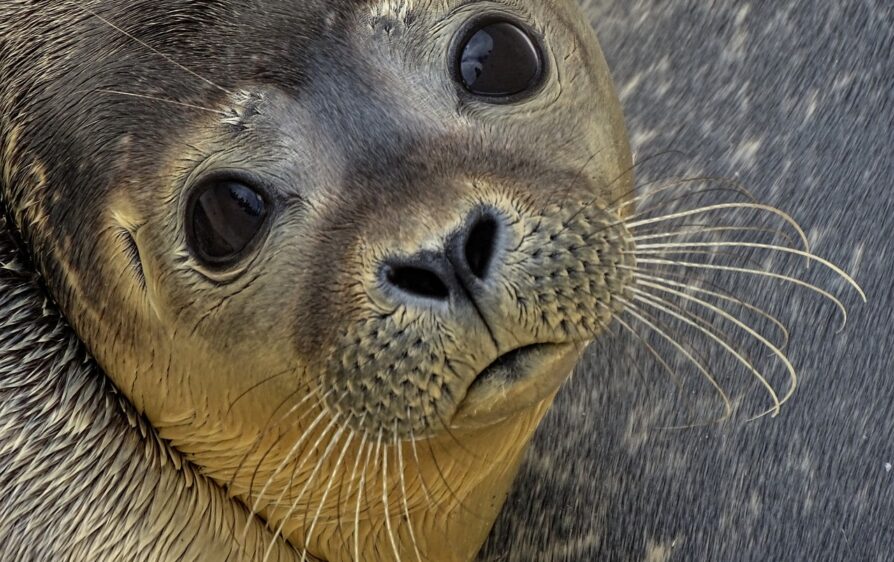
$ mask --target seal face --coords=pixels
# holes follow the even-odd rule
[[[631,160],[618,101],[594,35],[574,2],[433,2],[191,2],[168,0],[132,9],[99,0],[17,9],[16,15],[56,39],[55,22],[68,21],[64,44],[45,43],[41,68],[29,68],[27,41],[7,35],[1,81],[15,86],[3,96],[3,196],[60,306],[111,379],[174,447],[306,553],[325,560],[469,559],[480,545],[505,496],[525,444],[585,345],[603,331],[627,292],[633,272],[632,242],[617,204],[631,193]]]

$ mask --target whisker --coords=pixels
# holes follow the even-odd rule
[[[684,387],[681,379],[679,375],[650,343],[629,324],[619,316],[615,316],[615,320],[629,333],[645,346],[649,352],[669,375],[678,391],[682,396],[684,393]],[[659,426],[655,429],[672,430],[691,429],[701,427],[706,427],[724,419],[722,418],[706,422],[689,424],[676,426]],[[640,374],[641,378],[645,380],[642,370],[637,361],[628,355],[632,359],[631,363]],[[687,409],[694,418],[694,413],[691,404],[687,403]]]
[[[281,431],[277,438],[273,441],[260,458],[255,465],[249,484],[249,496],[253,494],[256,481],[260,470],[267,458],[282,441],[284,436]],[[315,411],[310,409],[298,417],[294,424],[301,423],[306,417]],[[321,413],[325,411],[324,405],[322,401],[318,400],[309,406],[308,408],[321,407]],[[285,419],[286,415],[280,418]],[[270,481],[268,478],[268,485]]]
[[[390,507],[388,495],[388,449],[387,445],[383,448],[382,493],[382,497],[385,514],[385,523],[388,536],[392,549],[398,562],[402,562],[392,526],[390,514]],[[379,438],[381,439],[382,435],[380,430]]]
[[[658,352],[656,348],[652,345],[641,335],[633,329],[631,325],[618,316],[614,316],[614,320],[638,340],[656,360],[663,369],[669,374],[677,389],[681,392],[683,391],[683,386],[679,375]],[[632,363],[644,379],[645,379],[637,362],[634,360]]]
[[[659,202],[660,205],[668,205],[692,196],[708,193],[721,192],[727,192],[742,195],[753,202],[757,201],[753,194],[738,181],[731,178],[715,176],[695,176],[666,179],[659,179],[639,184],[626,195],[633,195],[638,192],[641,193],[625,200],[616,200],[610,204],[607,210],[620,213],[623,209],[634,204],[650,198],[665,191],[687,187],[697,183],[707,183],[709,187],[694,189],[685,194],[666,201]],[[719,183],[724,187],[717,187],[712,183]]]
[[[558,191],[555,197],[552,193],[547,200],[547,205],[551,205],[566,198],[571,187],[582,177],[587,168],[602,151],[598,150],[587,158],[562,190]],[[638,168],[653,160],[666,155],[673,154],[682,155],[682,153],[676,150],[671,149],[648,156],[634,163],[624,170],[604,187],[609,187],[628,176]],[[615,204],[624,198],[635,193],[636,187],[624,193],[610,204]],[[597,201],[598,195],[590,201],[587,206],[591,205]]]
[[[257,513],[259,508],[270,485],[297,453],[299,449],[304,442],[311,434],[316,425],[325,418],[328,413],[324,410],[315,419],[310,427],[305,430],[271,475],[267,479],[252,508],[252,513]],[[325,438],[338,421],[340,415],[336,415],[324,429],[314,445],[314,450],[318,447],[320,442]],[[276,508],[280,504],[287,490],[291,486],[284,486],[282,491],[273,503]],[[303,467],[309,457],[305,457],[296,467],[296,471]]]
[[[348,489],[345,495],[342,494],[344,483],[343,478],[340,484],[337,502],[337,517],[338,529],[342,526],[341,512],[343,504],[343,500],[348,501],[353,490],[353,486],[358,476],[358,470],[368,436],[365,431],[361,433],[361,440],[358,448],[353,468],[348,481]],[[350,548],[343,534],[339,533],[343,548],[345,552],[350,552]],[[365,411],[360,420],[359,424],[360,428],[368,415]],[[361,491],[358,487],[358,495]]]
[[[638,220],[630,220],[642,215],[635,215],[624,222],[629,229],[634,230],[642,226],[651,225],[687,217],[700,215],[720,210],[741,209],[760,210],[778,216],[791,226],[797,233],[803,245],[805,254],[810,255],[810,245],[806,235],[800,225],[788,214],[772,206],[754,203],[721,203],[673,213],[661,216]]]
[[[449,481],[446,477],[438,461],[431,439],[426,439],[425,442],[427,444],[433,464],[439,476],[441,481],[451,498],[453,498],[461,509],[471,516],[482,521],[486,521],[486,518],[483,517],[478,513],[468,507],[463,500],[459,498],[455,491],[450,485]]]
[[[416,556],[417,562],[422,562],[422,559],[412,522],[409,507],[405,473],[405,466],[403,458],[402,446],[397,437],[397,425],[395,421],[394,438],[394,448],[395,446],[398,462],[398,470],[400,481],[400,486],[402,498],[403,509],[412,545]]]
[[[647,304],[693,327],[720,345],[739,362],[746,367],[765,388],[769,394],[774,404],[773,410],[777,416],[781,409],[781,405],[790,397],[793,390],[781,402],[776,391],[763,374],[754,365],[752,361],[745,357],[724,338],[719,336],[717,332],[706,325],[693,321],[694,316],[675,306],[666,300],[639,289],[632,289],[638,295],[633,298],[639,302]],[[797,383],[797,377],[795,373],[793,385]]]
[[[776,229],[760,227],[751,227],[727,225],[712,226],[703,222],[702,224],[692,224],[682,225],[680,230],[635,236],[631,237],[633,241],[639,243],[644,241],[661,239],[678,238],[694,235],[699,235],[709,233],[721,233],[725,232],[740,233],[750,232],[748,233],[770,234],[784,238],[790,244],[794,245],[794,239],[786,233],[780,229]]]
[[[264,430],[259,433],[249,448],[245,452],[234,470],[232,475],[227,484],[227,488],[231,488],[234,484],[236,479],[241,471],[248,457],[255,452],[264,436],[266,436],[271,426],[271,422],[277,411],[295,396],[305,386],[302,385],[283,399],[271,413],[264,425]],[[310,392],[302,401],[306,400],[311,396]],[[228,410],[227,415],[231,412]]]
[[[231,96],[233,93],[219,85],[211,81],[192,70],[177,62],[169,56],[141,40],[135,36],[95,12],[72,0],[67,3],[88,14],[130,39],[144,47],[153,53],[161,57],[171,64],[204,82],[209,85]]]
[[[417,472],[418,480],[429,503],[430,510],[434,510],[449,498],[449,492],[445,491],[442,495],[442,499],[438,500],[430,489],[423,474],[421,462],[416,444],[417,440],[413,433],[412,429],[410,429],[410,443],[413,455],[413,458],[417,468]],[[448,547],[455,555],[459,556],[453,546]],[[442,533],[449,539],[445,528]],[[459,506],[465,509],[465,506],[460,501]],[[451,545],[448,539],[448,545]],[[431,447],[429,443],[430,451]]]
[[[716,249],[706,250],[690,249],[692,250],[664,250],[660,251],[654,250],[648,250],[641,252],[642,256],[655,256],[660,257],[664,256],[670,260],[671,258],[666,256],[688,255],[695,256],[703,256],[712,258],[721,257],[727,257],[743,261],[747,264],[752,265],[759,269],[765,268],[763,264],[752,256],[742,254],[730,251],[721,251]],[[642,257],[635,251],[625,251],[623,250],[619,253],[626,255],[636,256],[637,258]]]
[[[731,186],[720,187],[710,184],[705,187],[695,188],[683,194],[664,200],[658,201],[638,210],[627,218],[627,220],[638,217],[648,215],[659,209],[667,207],[679,202],[701,195],[713,193],[731,193],[746,196],[753,204],[758,202],[745,188],[737,186]],[[710,181],[711,178],[688,178],[675,181],[631,199],[631,201],[650,198],[663,191],[685,187],[689,187],[689,184],[697,182]],[[616,209],[609,207],[609,212],[619,212],[631,203],[629,202]]]
[[[250,386],[248,389],[238,395],[230,404],[226,412],[226,416],[230,415],[235,404],[253,391],[267,383],[280,377],[289,374],[294,374],[294,369],[285,369],[275,374],[265,378],[259,382]],[[307,385],[302,385],[298,390],[305,387]]]
[[[163,103],[193,109],[204,111],[226,117],[229,115],[226,112],[193,104],[145,94],[141,94],[108,89],[97,89],[91,91],[97,93],[103,93],[128,97]]]
[[[638,167],[652,159],[664,154],[660,153],[634,163],[615,177],[615,178],[603,186],[603,188],[609,188],[632,173]],[[567,230],[569,224],[575,219],[586,209],[596,203],[601,195],[598,194],[580,206],[580,208],[569,217],[562,222],[566,223],[557,232],[558,235]],[[628,197],[636,193],[637,188],[635,185],[633,188],[622,194],[608,204],[607,209],[610,210],[620,202],[627,200],[630,205]],[[590,157],[589,161],[577,172],[577,177],[581,176],[589,162],[593,160],[598,153]],[[572,180],[569,184],[564,195],[567,195],[567,189],[573,185],[575,180]],[[546,203],[553,204],[554,200],[551,196]],[[667,151],[666,153],[677,152],[675,151]]]
[[[433,495],[424,477],[416,443],[417,440],[414,435],[412,429],[410,429],[410,443],[416,465],[420,484],[429,503],[429,507],[434,509],[441,505],[441,501],[437,500]]]
[[[722,419],[728,419],[732,413],[732,404],[729,397],[719,384],[716,379],[707,369],[704,364],[695,358],[690,351],[665,331],[647,318],[648,314],[644,311],[639,310],[634,304],[621,297],[617,297],[619,301],[625,304],[625,310],[634,317],[654,331],[667,341],[688,359],[714,388],[723,401],[725,414]]]
[[[683,283],[660,277],[647,274],[637,269],[636,280],[643,279],[668,286],[675,287],[702,294],[705,294],[743,307],[759,315],[774,324],[782,333],[783,341],[776,346],[783,350],[788,344],[790,340],[790,334],[786,325],[773,315],[762,309],[756,306],[727,293],[705,289],[699,285],[704,281],[692,281],[688,283]],[[685,279],[685,277],[670,275],[679,279]]]
[[[247,501],[251,502],[251,498],[254,494],[254,487],[258,471],[266,458],[279,442],[281,438],[277,438],[271,445],[258,462],[253,472],[249,485]],[[276,473],[268,479],[261,492],[258,496],[249,514],[248,520],[242,536],[244,538],[250,524],[259,507],[267,488],[274,477]],[[312,424],[308,430],[312,430],[325,414],[325,410],[323,410]],[[242,465],[251,453],[246,453],[236,471],[240,471]],[[260,443],[260,435],[256,442]],[[287,413],[281,420],[288,415]],[[300,416],[303,420],[304,415]],[[235,473],[233,479],[235,482]],[[268,431],[265,429],[264,434]]]
[[[679,291],[656,284],[645,282],[646,286],[674,295],[705,308],[735,324],[770,350],[785,365],[790,377],[790,388],[781,401],[776,403],[775,411],[778,415],[780,405],[785,403],[793,396],[798,384],[798,375],[793,365],[784,352],[758,332],[727,311],[703,300]],[[654,298],[661,299],[654,295],[650,295]]]
[[[307,510],[305,514],[304,527],[307,529],[305,533],[305,546],[303,550],[300,562],[306,562],[308,551],[307,541],[311,539],[317,523],[323,510],[336,475],[338,472],[338,468],[341,464],[350,446],[356,437],[352,429],[340,453],[324,490],[318,507],[309,528],[306,526],[306,520]],[[342,431],[347,430],[347,422],[342,427]],[[307,505],[309,506],[311,502],[308,500]]]
[[[754,275],[781,280],[805,288],[822,296],[835,304],[842,316],[842,324],[838,331],[842,331],[846,325],[848,316],[846,308],[840,300],[830,293],[812,284],[791,276],[762,270],[735,267],[731,266],[668,260],[664,259],[637,258],[638,265],[672,265],[686,268],[714,270]]]
[[[355,510],[354,556],[354,562],[362,562],[360,555],[360,526],[359,526],[361,507],[361,502],[362,498],[366,492],[366,478],[373,447],[371,442],[367,447],[366,455],[359,485]],[[368,495],[367,497],[367,503],[369,503]]]
[[[278,444],[280,439],[277,439],[267,450],[255,466],[249,485],[249,494],[252,495],[254,491],[254,487],[258,471],[266,458]],[[324,407],[317,415],[305,432],[305,434],[309,434],[326,415],[326,411]],[[312,393],[307,395],[304,399],[293,407],[277,421],[277,424],[293,413],[303,403],[309,398],[315,395]],[[308,415],[314,412],[310,409],[300,416],[296,422],[299,423]],[[257,498],[259,502],[266,491],[266,486]],[[283,467],[288,462],[288,459],[284,459],[279,467]],[[324,397],[334,392],[334,388],[326,393]],[[298,446],[302,443],[300,439],[295,445]],[[278,468],[273,477],[283,468]],[[322,399],[316,403],[322,406]]]
[[[803,257],[824,266],[838,275],[856,290],[865,303],[867,299],[866,295],[862,289],[850,275],[830,261],[807,252],[782,246],[748,242],[736,242],[719,241],[713,242],[671,243],[641,245],[637,247],[637,253],[645,253],[653,250],[699,248],[745,248],[767,250]]]
[[[280,522],[274,535],[274,539],[282,535],[283,530],[286,524],[297,509],[305,494],[315,480],[317,475],[331,454],[346,429],[347,425],[342,425],[330,440],[330,442],[317,462],[313,470],[298,495],[294,500],[290,508]],[[265,555],[264,562],[267,562],[273,546],[272,544]],[[341,414],[338,414],[334,417],[333,422],[337,421]],[[313,499],[309,496],[308,503]],[[313,446],[316,450],[317,445]]]

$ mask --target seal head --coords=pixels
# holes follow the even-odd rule
[[[130,7],[104,1],[25,8],[25,18],[46,36],[40,66],[28,66],[28,50],[5,36],[11,62],[3,66],[2,122],[4,197],[55,299],[107,374],[168,442],[307,553],[323,560],[468,559],[476,552],[501,505],[527,441],[585,345],[603,331],[631,279],[630,237],[616,205],[632,190],[631,160],[619,104],[594,34],[572,1],[201,2],[167,1]],[[51,24],[69,20],[63,36]]]

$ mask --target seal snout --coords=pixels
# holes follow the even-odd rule
[[[438,251],[425,250],[404,258],[391,258],[384,260],[381,269],[381,278],[390,296],[396,303],[405,304],[420,299],[444,301],[469,298],[484,286],[506,253],[502,251],[504,220],[497,211],[489,208],[475,210],[467,216],[458,230],[452,234]]]
[[[494,188],[492,192],[465,198],[464,210],[456,214],[431,207],[415,213],[394,214],[388,229],[371,235],[362,222],[355,226],[357,258],[349,261],[358,267],[345,272],[346,277],[365,279],[340,315],[344,320],[336,336],[321,346],[325,389],[332,389],[326,402],[331,410],[345,416],[352,427],[374,436],[381,430],[409,439],[437,434],[451,427],[480,428],[539,405],[552,396],[567,377],[584,347],[606,328],[630,281],[629,234],[617,217],[586,200],[582,187],[578,205],[532,207],[506,189]]]

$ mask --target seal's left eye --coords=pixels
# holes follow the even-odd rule
[[[193,254],[200,260],[209,265],[223,265],[238,259],[260,233],[267,215],[267,206],[262,196],[250,186],[235,180],[214,181],[200,189],[191,204],[187,219],[189,232],[188,239]]]
[[[468,92],[480,97],[491,98],[495,102],[511,99],[534,89],[540,82],[543,72],[543,61],[540,49],[531,34],[518,25],[508,21],[491,21],[476,26],[464,35],[457,51],[457,77]]]

